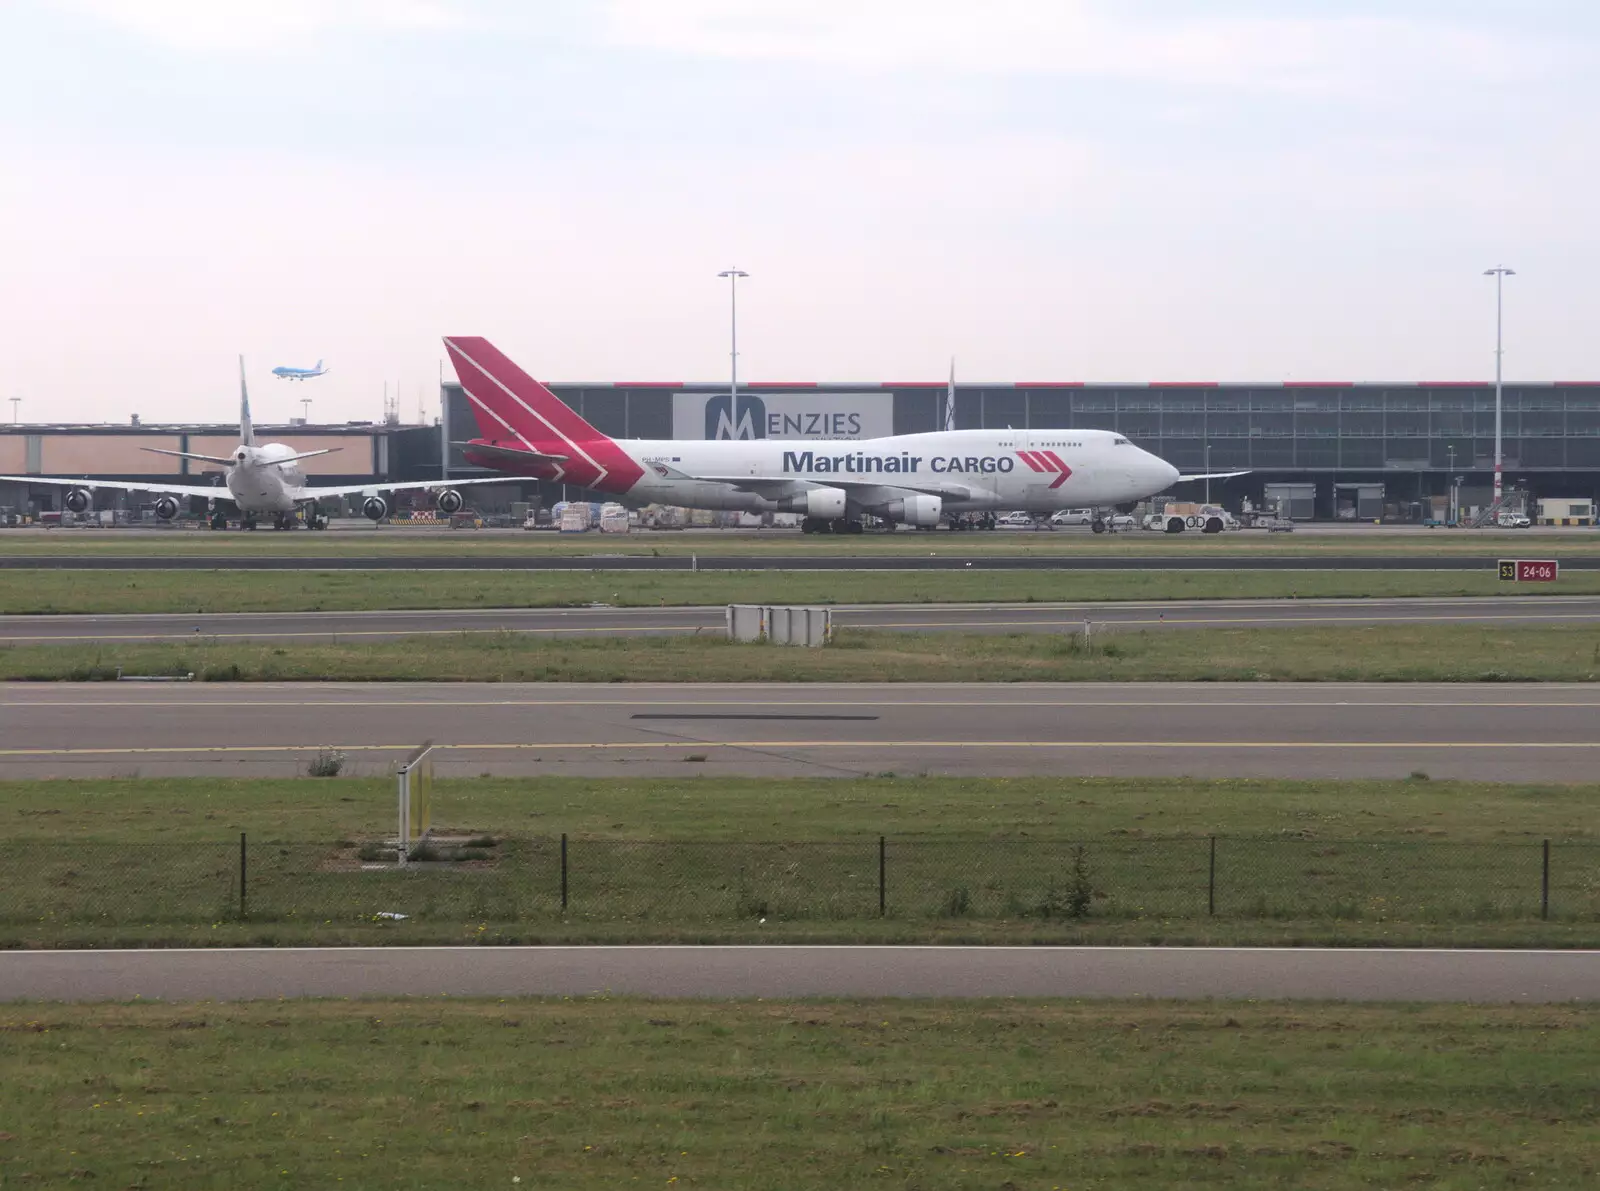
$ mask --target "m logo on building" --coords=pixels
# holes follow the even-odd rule
[[[888,392],[851,392],[787,391],[770,389],[759,393],[741,391],[735,400],[729,392],[681,392],[673,395],[673,439],[740,441],[763,440],[856,440],[888,436],[893,433],[893,397]]]
[[[767,437],[765,402],[758,396],[739,393],[736,406],[732,393],[709,397],[705,404],[705,439],[710,440],[747,440]]]

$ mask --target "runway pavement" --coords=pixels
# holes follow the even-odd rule
[[[261,555],[239,556],[220,554],[171,555],[52,554],[0,555],[0,569],[139,570],[363,570],[758,571],[840,571],[1047,570],[1076,571],[1139,570],[1476,571],[1494,572],[1500,557],[1529,557],[1529,548],[1507,547],[1498,555],[1469,556],[1416,553],[1340,555],[1240,553],[1200,548],[1181,555],[1062,553],[1031,555],[965,554],[940,550],[914,556],[905,553],[674,555],[629,554],[620,546],[616,554],[486,553],[394,555],[379,554]],[[1600,555],[1564,555],[1542,542],[1532,556],[1557,560],[1564,570],[1600,570]]]
[[[72,951],[0,952],[0,1001],[242,1000],[293,997],[435,996],[474,997],[629,995],[652,997],[986,997],[1318,999],[1432,1002],[1543,1003],[1600,1000],[1600,952],[1207,948],[594,946]]]
[[[845,605],[834,608],[835,627],[929,632],[1058,633],[1080,630],[1085,619],[1104,629],[1157,629],[1450,623],[1497,625],[1583,624],[1600,621],[1600,596],[1531,596],[1527,597],[1403,598],[986,604]],[[720,631],[726,620],[724,607],[679,608],[490,609],[417,611],[0,616],[0,641],[15,644],[240,640],[337,643],[411,636],[506,631],[536,635],[695,634]]]
[[[0,685],[0,765],[9,776],[293,775],[321,746],[343,750],[353,773],[382,773],[424,739],[436,741],[441,774],[569,774],[623,776],[716,774],[811,776],[872,774],[1061,775],[1321,778],[1404,777],[1419,770],[1433,777],[1528,782],[1591,782],[1600,770],[1600,685],[1322,684],[266,684],[10,684]]]

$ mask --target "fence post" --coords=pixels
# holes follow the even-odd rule
[[[1544,839],[1542,847],[1541,915],[1541,919],[1547,920],[1549,916],[1550,886],[1550,839]]]
[[[880,835],[878,843],[878,905],[880,918],[886,916],[886,837]]]
[[[568,835],[562,832],[560,844],[560,876],[561,908],[565,912],[568,906]]]
[[[1208,889],[1208,915],[1215,916],[1216,837],[1213,833],[1209,838]]]
[[[247,860],[246,833],[241,831],[239,841],[239,909],[241,921],[247,918]]]

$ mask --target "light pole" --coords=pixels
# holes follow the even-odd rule
[[[738,426],[737,397],[737,303],[736,299],[737,279],[749,277],[747,272],[734,268],[719,272],[718,276],[728,278],[730,282],[730,405],[729,416],[731,424]]]
[[[1485,270],[1483,275],[1496,277],[1496,335],[1495,412],[1495,436],[1493,490],[1493,504],[1498,506],[1502,498],[1503,453],[1502,448],[1502,368],[1503,346],[1503,278],[1516,274],[1513,270],[1502,265]]]
[[[19,408],[23,399],[18,396],[14,396],[9,399],[13,406],[13,423],[19,422]]]
[[[309,417],[309,406],[314,399],[307,397],[299,399],[303,407],[302,421],[308,423]]]
[[[1455,509],[1454,469],[1455,451],[1453,444],[1446,444],[1448,464],[1447,523],[1452,525],[1456,522]]]
[[[1204,443],[1204,471],[1207,473],[1205,479],[1205,488],[1204,503],[1210,505],[1210,470],[1209,459],[1210,443]]]

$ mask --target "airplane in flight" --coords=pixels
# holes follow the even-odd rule
[[[181,499],[229,500],[240,510],[242,529],[255,530],[259,516],[272,514],[274,529],[293,529],[301,505],[307,508],[307,526],[326,529],[328,519],[319,516],[317,501],[334,496],[362,495],[362,513],[376,523],[387,517],[391,506],[383,493],[421,489],[435,493],[437,509],[448,514],[459,511],[465,502],[458,489],[466,485],[507,482],[502,478],[322,486],[307,485],[297,463],[301,460],[334,452],[341,448],[323,448],[299,453],[285,443],[257,443],[252,422],[242,356],[240,360],[240,442],[228,458],[150,447],[142,450],[224,466],[226,488],[153,482],[122,482],[34,476],[0,476],[0,481],[65,488],[64,507],[78,514],[93,508],[93,489],[147,492],[158,495],[154,508],[158,518],[169,521],[179,513]],[[215,514],[212,527],[220,529],[223,515]]]
[[[302,380],[323,375],[327,372],[323,362],[320,358],[315,367],[311,369],[304,369],[287,366],[280,366],[273,369],[271,374],[281,379]]]
[[[921,527],[934,527],[951,514],[1015,509],[1044,515],[1063,508],[1105,508],[1158,494],[1177,482],[1207,477],[1186,474],[1113,431],[1083,429],[992,429],[948,430],[853,441],[756,439],[728,441],[616,440],[604,435],[482,337],[453,336],[443,341],[476,419],[481,436],[459,444],[468,463],[593,489],[640,505],[655,503],[698,509],[801,513],[803,532],[861,532],[863,514]],[[1214,479],[1245,473],[1212,473]]]

